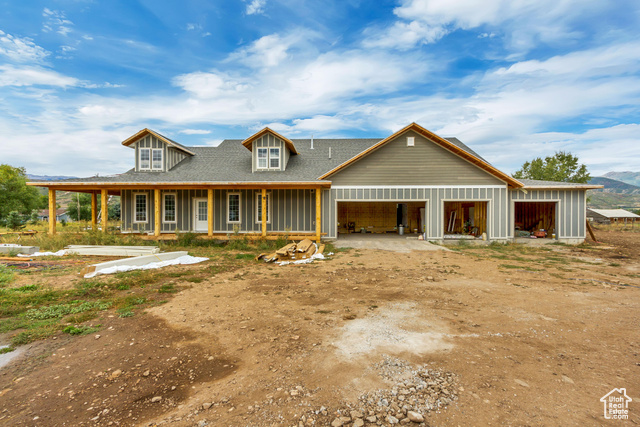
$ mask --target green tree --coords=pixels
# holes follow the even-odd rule
[[[0,164],[0,219],[6,219],[10,212],[14,211],[24,215],[29,215],[33,210],[43,208],[43,199],[36,187],[31,187],[26,185],[27,180],[26,171],[23,167],[17,168],[4,164]]]
[[[72,197],[70,202],[67,207],[67,211],[66,212],[70,219],[77,221],[80,220],[91,221],[91,194],[83,193],[78,193]],[[78,210],[78,202],[80,207]],[[100,202],[98,199],[98,205]],[[80,215],[78,218],[78,212]]]
[[[19,229],[24,228],[24,215],[23,215],[16,211],[12,211],[7,214],[6,221],[5,220],[7,227],[8,227],[14,230],[18,230]]]
[[[578,157],[574,156],[570,152],[559,151],[553,156],[548,156],[543,159],[539,157],[529,162],[525,162],[520,170],[516,171],[512,176],[517,179],[528,179],[578,183],[587,183],[591,178],[584,164],[579,164]]]
[[[119,220],[121,215],[121,209],[120,198],[116,196],[115,200],[112,200],[108,207],[108,219],[111,220]]]
[[[66,212],[70,219],[77,221],[78,219],[78,211],[80,212],[79,220],[91,221],[91,194],[83,193],[78,193],[72,197],[70,203],[68,204]],[[108,220],[116,220],[120,219],[120,202],[119,197],[114,197],[108,206]],[[98,196],[97,205],[97,211],[100,212],[101,208],[101,200]],[[78,210],[78,201],[79,203],[80,209]]]

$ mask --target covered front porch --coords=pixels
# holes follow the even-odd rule
[[[322,190],[329,185],[292,184],[244,185],[151,186],[139,185],[72,185],[54,182],[49,187],[49,207],[56,207],[56,190],[91,193],[91,228],[107,232],[108,206],[109,195],[118,195],[122,199],[120,233],[134,233],[151,240],[173,240],[183,233],[195,233],[203,239],[227,240],[237,238],[252,240],[301,239],[308,238],[320,241],[322,237]],[[55,217],[49,219],[49,234],[55,234],[57,223]],[[100,216],[98,210],[98,197],[100,197]]]

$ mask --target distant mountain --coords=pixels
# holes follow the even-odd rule
[[[32,181],[49,181],[65,179],[72,178],[78,178],[74,176],[57,176],[37,175],[27,174],[27,178]]]
[[[588,183],[598,185],[604,185],[604,189],[594,190],[592,191],[599,192],[611,193],[628,194],[640,194],[640,186],[633,185],[617,180],[605,177],[594,177]]]
[[[640,186],[640,172],[622,171],[624,172],[609,172],[604,175],[604,177],[624,182],[625,183],[637,186]]]

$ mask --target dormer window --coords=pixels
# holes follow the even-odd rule
[[[280,148],[270,148],[269,151],[269,165],[270,169],[279,169],[280,167]]]
[[[152,152],[152,170],[162,170],[163,168],[163,150],[161,149],[153,149]]]
[[[140,163],[139,161],[140,167],[139,165],[140,170],[149,170],[151,166],[150,160],[151,150],[147,148],[141,148],[140,151]]]
[[[258,148],[258,168],[261,169],[266,169],[268,166],[268,149],[266,148]]]
[[[257,169],[280,169],[280,147],[272,147],[270,148],[257,148]]]

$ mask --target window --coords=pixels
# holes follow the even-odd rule
[[[227,223],[240,223],[240,212],[241,208],[240,193],[227,193]]]
[[[280,167],[280,149],[279,147],[277,148],[270,148],[269,151],[269,168],[272,169],[279,169]]]
[[[262,223],[262,192],[257,192],[256,195],[256,223]],[[267,211],[266,215],[267,223],[270,223],[270,211],[271,206],[270,199],[271,193],[268,192],[266,195],[266,205]]]
[[[148,148],[140,148],[139,152],[140,152],[139,170],[149,170],[150,168],[150,154],[151,150]]]
[[[268,166],[268,149],[266,148],[258,148],[258,153],[257,151],[258,157],[258,163],[257,168],[262,169],[266,169]]]
[[[139,223],[147,223],[147,193],[134,193],[134,222]]]
[[[168,223],[176,223],[176,194],[172,193],[164,194],[164,208],[163,210],[164,214],[164,218],[163,222]]]
[[[407,137],[407,146],[411,146],[409,147],[415,146],[415,137]]]
[[[270,148],[257,148],[257,169],[280,169],[280,147],[272,147]]]
[[[161,149],[153,149],[152,152],[152,169],[155,170],[162,170],[163,168],[163,150]]]

